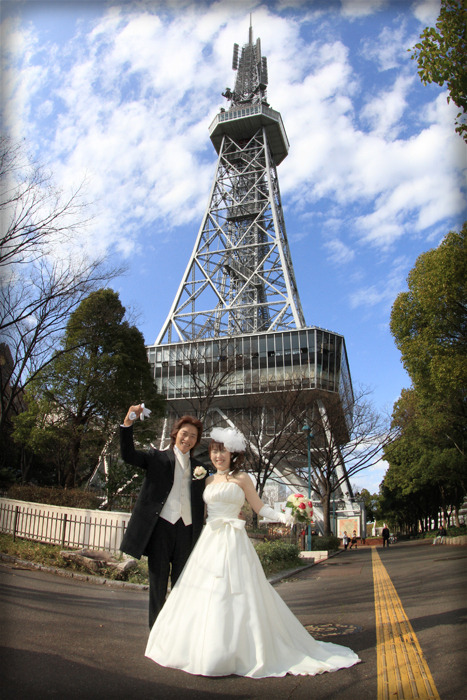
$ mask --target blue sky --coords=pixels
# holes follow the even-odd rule
[[[410,385],[389,331],[390,309],[418,255],[436,246],[449,230],[460,228],[465,218],[465,146],[454,130],[455,106],[447,104],[445,88],[422,85],[407,49],[414,45],[425,26],[434,24],[439,13],[439,0],[306,0],[194,2],[190,0],[123,2],[60,0],[2,1],[2,126],[16,139],[24,139],[31,154],[49,167],[58,186],[69,192],[80,185],[93,219],[75,244],[88,255],[103,254],[128,265],[128,274],[113,284],[149,344],[153,343],[168,312],[186,266],[206,206],[215,169],[216,154],[208,135],[209,124],[222,106],[228,106],[221,94],[227,86],[234,88],[235,73],[231,69],[232,45],[246,43],[251,11],[255,38],[259,36],[269,69],[268,102],[282,114],[291,149],[278,172],[292,259],[307,324],[329,329],[345,336],[354,385],[369,386],[376,409],[390,412],[402,389]],[[384,463],[352,481],[375,492],[384,474]]]

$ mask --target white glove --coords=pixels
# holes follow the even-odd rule
[[[145,417],[149,417],[151,413],[151,410],[146,408],[144,403],[141,403],[142,411],[140,415],[140,420],[143,421]],[[129,419],[133,421],[137,419],[137,414],[133,411],[128,415]]]
[[[275,510],[268,505],[264,505],[261,509],[258,514],[259,515],[270,520],[274,522],[280,522],[290,527],[292,527],[294,523],[294,518],[291,514],[287,513],[283,513]]]

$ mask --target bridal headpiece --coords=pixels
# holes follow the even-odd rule
[[[244,452],[246,449],[246,441],[242,433],[233,428],[224,428],[216,427],[211,430],[210,437],[212,440],[223,445],[230,452]]]

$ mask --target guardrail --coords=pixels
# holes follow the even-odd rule
[[[111,511],[104,513],[86,509],[80,509],[19,501],[10,499],[0,498],[0,532],[10,534],[16,537],[47,543],[60,545],[64,548],[79,548],[98,549],[114,552],[118,551],[130,517],[129,513]]]

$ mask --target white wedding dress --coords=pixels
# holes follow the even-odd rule
[[[192,674],[207,676],[224,676],[232,674],[257,678],[276,676],[317,674],[349,667],[359,662],[358,656],[346,647],[314,640],[293,614],[267,580],[257,555],[238,516],[245,499],[243,489],[234,482],[214,482],[207,485],[204,492],[204,499],[208,507],[208,518],[201,535],[183,571],[160,613],[150,633],[145,655],[163,666],[180,669]]]

